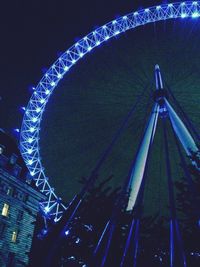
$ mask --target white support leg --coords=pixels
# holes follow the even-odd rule
[[[172,124],[174,130],[176,134],[188,156],[191,156],[191,151],[196,152],[198,151],[198,149],[192,137],[187,129],[181,120],[172,107],[166,99],[165,98],[165,102],[167,110],[168,111],[170,120]]]
[[[153,141],[154,136],[157,124],[158,115],[159,111],[159,105],[156,103],[151,114],[148,125],[146,129],[144,137],[139,149],[134,166],[133,167],[130,179],[129,187],[130,193],[127,209],[127,211],[128,211],[132,210],[135,204],[143,178],[147,159],[150,145]]]

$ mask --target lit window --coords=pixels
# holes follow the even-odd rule
[[[4,203],[2,211],[2,215],[6,217],[8,217],[9,209],[9,205],[6,203]]]
[[[12,241],[14,243],[16,243],[17,239],[18,232],[17,231],[13,231],[12,234],[11,242]]]

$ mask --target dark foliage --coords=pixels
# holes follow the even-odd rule
[[[108,237],[109,227],[102,241],[98,254],[93,258],[95,248],[107,223],[110,219],[120,195],[120,188],[113,190],[107,184],[112,178],[111,176],[98,185],[91,188],[84,200],[81,208],[74,219],[63,234],[63,229],[66,223],[68,215],[66,212],[58,224],[51,223],[47,233],[44,229],[41,233],[42,221],[38,221],[37,238],[34,239],[30,265],[39,267],[47,266],[47,258],[51,257],[51,266],[76,267],[80,266],[84,267],[88,266],[93,267],[99,266],[104,254],[106,242]],[[190,188],[187,183],[186,179],[176,183],[177,193],[177,208],[183,215],[180,223],[183,235],[184,246],[186,250],[187,261],[190,267],[197,267],[199,258],[198,254],[199,232],[199,211],[193,201],[199,205],[200,197],[200,180],[198,167],[197,169],[192,163],[189,167],[189,171],[192,176],[195,190],[195,194],[191,194]],[[137,267],[154,266],[169,266],[169,222],[167,218],[161,217],[158,214],[150,217],[140,217],[139,230],[139,240],[137,254]],[[106,266],[119,266],[122,259],[132,221],[136,214],[126,212],[122,204],[117,216],[117,220],[115,220],[115,228],[107,260]],[[133,232],[131,239],[124,266],[128,267],[133,264],[133,244],[135,228],[133,228]],[[199,164],[196,155],[193,155],[193,159]],[[80,182],[85,185],[86,179],[82,178]]]
[[[188,261],[189,266],[199,266],[200,262],[200,241],[199,243],[200,237],[200,192],[200,152],[192,153],[191,160],[192,163],[187,166],[189,173],[189,177],[183,177],[181,181],[176,182],[177,194],[177,209],[182,214],[181,218],[180,223],[182,230],[182,235],[184,246],[186,253]]]

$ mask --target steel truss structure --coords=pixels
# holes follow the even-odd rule
[[[155,6],[137,11],[118,18],[94,30],[72,46],[57,59],[42,78],[36,87],[25,110],[20,133],[20,148],[22,155],[29,170],[35,181],[36,186],[47,196],[47,201],[41,203],[41,207],[45,214],[53,218],[55,222],[61,218],[62,214],[66,207],[50,185],[49,181],[42,164],[40,155],[39,140],[40,126],[43,112],[45,111],[45,107],[50,97],[58,83],[69,70],[73,66],[88,53],[102,43],[128,30],[133,29],[142,25],[163,20],[179,18],[196,18],[200,17],[200,1],[187,1],[183,2],[179,2]]]

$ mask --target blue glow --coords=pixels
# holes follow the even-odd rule
[[[66,232],[65,230],[65,234],[67,237],[70,233],[70,231],[68,229]]]
[[[33,123],[37,122],[38,119],[35,117],[33,117],[32,120]]]
[[[24,112],[26,109],[25,107],[21,107],[21,108]]]
[[[29,149],[27,150],[28,154],[32,154],[33,150],[34,149]]]
[[[75,257],[74,256],[70,256],[69,258],[68,256],[68,259],[72,259],[75,260]]]
[[[198,18],[200,15],[198,12],[194,12],[192,15],[192,18]]]
[[[30,173],[31,176],[34,176],[35,174],[32,170]]]
[[[32,166],[31,165],[33,164],[33,160],[28,160],[28,165]]]
[[[36,130],[35,129],[34,127],[30,127],[29,131],[32,133]]]
[[[200,1],[183,1],[179,2],[160,5],[140,10],[118,18],[98,28],[90,33],[77,43],[73,45],[62,54],[47,71],[40,81],[37,87],[31,87],[35,90],[25,110],[21,129],[20,142],[20,149],[24,159],[28,166],[30,172],[34,172],[34,177],[37,185],[40,190],[48,195],[48,200],[41,205],[43,210],[47,207],[51,207],[48,211],[56,223],[61,217],[63,212],[66,208],[64,204],[60,201],[58,203],[58,198],[54,192],[53,192],[46,176],[40,159],[39,136],[40,125],[45,106],[59,81],[70,68],[74,64],[88,53],[94,48],[117,35],[145,24],[173,18],[184,18],[189,17],[194,19],[200,17]],[[30,153],[30,143],[32,149],[34,153]],[[19,132],[18,128],[15,132]]]
[[[181,16],[181,18],[185,18],[188,17],[187,13],[182,13]]]
[[[42,235],[46,235],[48,232],[48,230],[46,229],[42,229],[41,231]]]
[[[45,207],[44,209],[45,213],[47,213],[51,210],[50,209],[49,207]]]
[[[80,243],[81,239],[80,241],[80,238],[77,238],[75,242],[76,244]]]
[[[19,133],[21,131],[17,128],[13,130],[16,132]]]
[[[41,112],[41,108],[37,107],[36,110],[37,113]]]
[[[31,144],[32,143],[34,139],[32,138],[28,138],[28,143]]]

